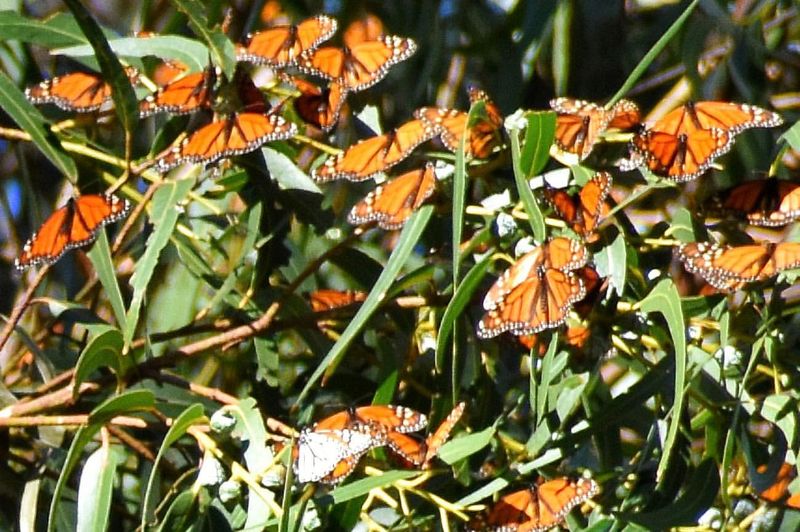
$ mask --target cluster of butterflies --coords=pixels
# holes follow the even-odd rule
[[[381,405],[365,406],[344,410],[317,422],[301,431],[292,450],[294,474],[299,482],[317,482],[336,484],[344,480],[356,467],[362,456],[372,449],[387,446],[404,466],[427,468],[462,416],[466,405],[462,402],[456,405],[440,426],[424,440],[412,434],[424,429],[428,422],[424,414],[403,406]]]

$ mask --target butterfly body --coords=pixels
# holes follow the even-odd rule
[[[72,249],[84,246],[95,240],[98,231],[104,226],[125,217],[130,209],[129,201],[110,195],[93,195],[87,194],[76,198],[70,198],[65,205],[52,213],[39,229],[26,243],[21,254],[16,260],[16,268],[20,270],[42,263],[54,263],[66,252]]]

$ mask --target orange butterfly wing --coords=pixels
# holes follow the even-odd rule
[[[699,275],[711,285],[718,289],[730,291],[739,289],[750,282],[767,280],[782,271],[800,266],[800,243],[784,242],[776,244],[765,243],[737,246],[719,245],[706,242],[698,242],[679,245],[676,252],[687,271]]]
[[[470,88],[470,101],[473,105],[479,101],[484,101],[486,117],[479,117],[478,121],[469,128],[469,141],[465,146],[466,154],[479,158],[486,158],[491,154],[492,150],[501,141],[500,130],[503,123],[503,117],[498,107],[491,101],[486,93],[477,89]],[[448,150],[455,152],[459,149],[460,143],[467,123],[468,113],[456,110],[431,107],[423,107],[414,112],[414,116],[426,123],[433,132],[439,135],[441,141]]]
[[[407,59],[416,52],[416,44],[412,39],[395,36],[384,36],[374,41],[364,41],[347,48],[326,47],[318,49],[306,55],[300,65],[302,71],[328,79],[337,80],[348,90],[354,92],[363,90],[372,86],[384,78],[392,66]]]
[[[296,77],[293,82],[301,92],[301,96],[295,99],[293,103],[298,115],[306,122],[321,128],[324,132],[332,129],[338,121],[341,109],[346,100],[347,92],[340,82],[333,81],[324,89]]]
[[[416,147],[433,137],[435,133],[420,120],[412,120],[385,134],[363,140],[351,146],[341,153],[328,159],[321,165],[312,171],[312,176],[316,181],[325,182],[343,178],[352,181],[363,181],[389,169],[409,156]]]
[[[111,195],[88,195],[72,198],[62,207],[52,213],[39,229],[26,243],[21,254],[16,260],[16,267],[20,270],[42,263],[50,264],[56,261],[68,250],[86,245],[93,241],[101,227],[125,217],[130,209],[129,201]]]
[[[743,217],[752,225],[768,227],[776,227],[786,225],[800,218],[800,184],[790,182],[773,178],[767,178],[743,183],[713,197],[709,200],[706,210],[713,215],[720,216],[732,215],[739,218]]]
[[[551,108],[557,113],[555,137],[554,142],[559,150],[577,155],[581,161],[590,154],[601,133],[608,127],[613,115],[601,107],[591,102],[563,97],[549,101]]]
[[[189,74],[160,88],[156,93],[149,96],[140,103],[140,116],[145,117],[162,112],[167,112],[178,115],[191,113],[201,108],[210,106],[212,90],[216,80],[216,69],[210,68],[202,72]]]
[[[381,19],[372,14],[365,14],[365,15],[351,22],[347,27],[343,35],[343,42],[345,46],[351,48],[362,42],[377,40],[384,35],[384,27]]]
[[[209,164],[225,158],[250,152],[268,142],[290,138],[296,134],[296,126],[277,114],[239,113],[228,118],[210,123],[194,132],[181,143],[165,151],[157,158],[156,166],[159,171],[163,172],[185,163],[196,163]]]
[[[438,455],[440,448],[449,438],[450,434],[455,426],[461,418],[464,412],[466,406],[466,402],[459,402],[453,409],[435,431],[426,439],[425,444],[426,450],[423,463],[426,468],[433,458]]]
[[[314,312],[320,312],[332,310],[348,306],[366,299],[367,294],[363,292],[350,290],[343,291],[330,289],[324,289],[312,292],[309,297],[311,306]]]
[[[585,289],[581,277],[573,272],[587,261],[587,251],[579,242],[566,238],[555,238],[523,256],[497,280],[485,297],[483,305],[486,312],[478,324],[477,333],[480,338],[487,339],[508,331],[516,335],[534,334],[546,329],[556,327],[565,322],[571,305],[585,296]]]
[[[395,230],[402,227],[414,211],[420,207],[434,192],[436,181],[433,163],[427,163],[425,168],[411,171],[383,184],[378,186],[363,199],[354,206],[348,216],[348,222],[354,225],[364,224],[375,220],[380,228],[387,230]]]
[[[543,483],[535,487],[533,495],[535,512],[534,518],[518,527],[519,532],[546,530],[562,522],[573,508],[594,496],[598,490],[598,486],[593,480],[584,478],[574,481],[566,477],[561,477]]]
[[[314,424],[314,430],[334,430],[351,429],[356,430],[366,427],[372,427],[376,434],[384,434],[390,431],[404,433],[417,431],[425,427],[427,419],[424,415],[407,407],[388,405],[370,405],[341,411]]]
[[[25,93],[29,101],[35,104],[53,103],[60,108],[68,111],[89,112],[97,110],[111,99],[111,88],[99,74],[95,74],[80,72],[75,72],[47,80],[27,88]]]
[[[654,174],[679,182],[691,180],[703,174],[719,156],[731,150],[735,135],[746,129],[756,127],[773,127],[781,124],[782,120],[779,115],[755,106],[711,101],[707,102],[688,103],[668,113],[662,118],[633,137],[630,147],[632,153],[630,162],[623,167],[629,169],[636,166],[647,166]]]
[[[336,19],[323,15],[319,15],[303,21],[297,25],[276,26],[253,34],[248,35],[244,44],[237,46],[237,60],[244,61],[280,68],[296,64],[301,55],[315,49],[323,42],[332,37],[338,26]]]
[[[414,467],[419,467],[425,462],[427,449],[424,441],[404,433],[392,432],[387,435],[387,444],[394,454],[396,454],[407,466]]]
[[[562,190],[545,188],[545,195],[551,203],[559,217],[572,226],[574,231],[585,238],[592,234],[596,229],[600,219],[607,211],[605,200],[611,190],[612,182],[611,175],[606,172],[598,172],[582,188],[577,197],[571,196]]]

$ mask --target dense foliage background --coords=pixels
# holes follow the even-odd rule
[[[86,13],[95,19],[111,42],[141,30],[185,37],[199,45],[198,68],[233,50],[224,46],[263,26],[264,2],[66,2],[0,2],[0,108],[0,313],[17,327],[2,334],[0,426],[0,522],[3,528],[44,529],[160,527],[164,529],[456,529],[509,486],[563,474],[591,474],[603,491],[567,521],[572,530],[651,529],[693,525],[789,530],[799,526],[800,513],[757,498],[785,461],[794,467],[798,445],[798,295],[792,274],[732,295],[700,296],[697,282],[671,259],[676,242],[707,238],[695,206],[714,191],[759,173],[797,178],[796,136],[787,132],[796,119],[800,28],[796,4],[788,1],[415,1],[283,1],[282,8],[292,21],[327,12],[344,25],[368,12],[378,15],[391,33],[414,38],[419,50],[370,90],[349,96],[350,113],[331,135],[316,136],[316,142],[339,149],[370,133],[368,127],[395,128],[425,104],[468,110],[466,86],[484,88],[506,115],[522,110],[546,110],[551,97],[566,95],[605,103],[629,80],[622,95],[657,115],[693,98],[746,102],[781,112],[783,128],[745,132],[716,168],[693,183],[677,186],[636,172],[614,173],[613,201],[627,203],[607,221],[590,250],[606,284],[587,316],[569,319],[590,329],[589,341],[576,349],[559,334],[542,334],[543,359],[507,335],[479,341],[475,334],[483,295],[532,231],[518,194],[519,156],[506,149],[484,161],[467,163],[432,144],[416,156],[455,164],[454,177],[440,181],[432,207],[425,207],[398,233],[352,227],[346,213],[374,185],[339,182],[316,186],[307,174],[330,153],[305,137],[276,143],[216,168],[186,167],[162,176],[150,169],[130,176],[126,156],[137,165],[150,159],[196,122],[186,117],[134,120],[122,110],[87,117],[26,105],[21,90],[48,77],[82,68],[109,67],[88,45]],[[432,470],[403,469],[382,451],[372,453],[346,482],[333,490],[284,483],[286,434],[335,411],[372,402],[402,404],[427,413],[435,427],[459,399],[467,402],[466,413]],[[100,192],[127,176],[118,192],[136,207],[131,228],[117,224],[87,252],[71,252],[37,279],[37,269],[16,273],[12,264],[28,237],[73,191]],[[306,295],[321,287],[371,292],[363,306],[313,315]],[[523,153],[547,153],[550,143],[537,140],[544,113],[512,130],[506,144],[522,139]],[[603,146],[586,167],[612,169],[629,138],[622,135]],[[134,47],[118,56],[150,75],[159,61]],[[164,46],[161,58],[190,57],[194,50]],[[715,229],[735,239],[742,229],[734,225]],[[554,158],[532,173],[564,168]],[[224,36],[218,26],[228,8],[232,18]],[[560,234],[564,226],[549,220],[550,235]],[[505,192],[511,201],[483,202]],[[781,239],[797,239],[792,225]],[[574,167],[579,180],[591,170]],[[661,38],[657,55],[645,57]],[[464,182],[464,210],[457,187]]]

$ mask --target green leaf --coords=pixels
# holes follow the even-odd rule
[[[800,121],[798,121],[790,128],[781,135],[778,140],[780,142],[787,142],[792,149],[796,150],[800,150]]]
[[[177,35],[158,35],[146,38],[128,37],[110,39],[108,43],[113,51],[119,56],[140,58],[148,56],[154,56],[162,59],[179,61],[187,66],[189,70],[195,72],[201,71],[208,65],[208,48],[197,40]],[[78,45],[51,50],[51,54],[73,57],[85,57],[95,55],[92,47],[88,45]]]
[[[111,304],[116,320],[120,327],[124,329],[126,321],[125,308],[124,303],[118,282],[116,276],[116,271],[111,256],[111,252],[107,236],[105,230],[100,230],[96,241],[87,254],[97,274],[106,296]]]
[[[441,372],[444,362],[444,357],[447,351],[448,343],[457,319],[462,315],[464,310],[471,300],[474,293],[483,279],[491,261],[491,256],[487,255],[484,259],[471,268],[449,302],[442,316],[437,338],[435,362],[437,370]]]
[[[523,175],[528,179],[540,173],[545,167],[550,157],[549,153],[554,139],[556,123],[556,113],[551,111],[539,111],[525,113],[527,125],[519,162]]]
[[[684,321],[680,298],[674,283],[669,278],[660,282],[641,303],[641,309],[647,313],[656,312],[662,314],[668,325],[674,348],[675,366],[674,401],[672,406],[669,426],[657,472],[657,478],[662,479],[672,457],[674,447],[681,421],[681,414],[683,407],[686,382],[686,361],[687,357]]]
[[[380,488],[391,484],[399,480],[411,478],[418,475],[419,471],[407,470],[396,470],[394,471],[389,471],[381,475],[358,480],[335,489],[331,494],[335,504],[338,504],[369,493],[373,489]]]
[[[466,154],[466,142],[470,135],[469,124],[478,114],[477,105],[473,105],[470,109],[459,143],[455,156],[455,166],[453,180],[452,221],[452,276],[454,289],[458,287],[461,262],[461,240],[463,232],[466,187],[467,183]]]
[[[145,296],[147,287],[155,270],[161,252],[168,242],[177,222],[179,214],[178,203],[185,199],[194,183],[192,178],[183,180],[163,182],[153,196],[151,222],[155,228],[146,243],[144,253],[138,262],[130,283],[133,293],[132,299],[126,317],[126,326],[124,330],[125,348],[130,346],[138,324],[141,306]]]
[[[16,11],[0,11],[0,38],[4,41],[15,40],[37,44],[49,48],[87,42],[86,39],[72,16],[64,13],[60,13],[50,19],[43,21],[23,16]]]
[[[797,426],[798,421],[797,414],[797,402],[788,395],[769,395],[764,400],[761,412],[764,419],[776,425],[784,434],[787,442],[795,442],[798,433]]]
[[[184,435],[191,426],[204,418],[204,410],[202,404],[193,404],[185,409],[174,421],[162,442],[151,470],[146,489],[143,506],[141,526],[141,530],[147,530],[148,520],[150,517],[150,499],[155,482],[159,464],[163,456],[168,449]]]
[[[234,44],[218,29],[210,29],[204,4],[195,0],[171,0],[177,9],[186,15],[193,31],[205,41],[209,48],[209,52],[213,63],[220,66],[227,79],[232,80],[236,65]]]
[[[111,87],[115,111],[125,131],[133,134],[139,119],[139,111],[137,97],[128,77],[118,59],[111,49],[101,29],[79,0],[64,0],[93,49],[104,78]]]
[[[663,530],[684,525],[690,526],[696,524],[698,516],[711,506],[719,491],[720,485],[719,472],[713,460],[708,459],[702,462],[692,476],[683,492],[674,502],[651,512],[619,512],[619,516],[631,522],[645,527],[650,530]]]
[[[611,244],[602,248],[599,252],[594,255],[595,266],[599,275],[602,278],[607,277],[610,279],[609,286],[621,296],[623,294],[626,280],[627,266],[627,251],[624,236],[619,233]]]
[[[102,445],[87,459],[82,470],[78,493],[78,524],[76,530],[90,532],[105,532],[109,521],[111,502],[117,466],[124,461],[125,457],[121,450],[107,445]]]
[[[266,147],[261,149],[271,176],[279,185],[282,190],[302,190],[319,194],[323,193],[307,173],[298,168],[294,161],[286,155],[270,147]]]
[[[432,206],[428,205],[423,207],[412,216],[403,228],[396,246],[389,258],[385,268],[357,313],[329,352],[319,364],[311,376],[297,399],[297,403],[301,403],[311,389],[315,387],[318,380],[329,367],[337,364],[346,351],[350,344],[366,325],[372,315],[384,299],[386,293],[413,250],[432,215]]]
[[[512,163],[516,187],[524,208],[528,216],[530,225],[536,240],[541,242],[545,240],[546,236],[546,230],[543,216],[536,200],[532,192],[526,173],[521,166],[521,155],[520,148],[519,131],[515,129],[510,129],[509,134],[511,142],[512,158]],[[529,140],[533,143],[533,137]]]
[[[109,326],[97,327],[95,334],[82,352],[76,365],[73,380],[73,398],[77,398],[80,385],[96,370],[101,367],[111,367],[117,375],[118,379],[124,376],[125,371],[130,364],[127,357],[122,356],[123,340],[121,332],[117,329]]]
[[[558,2],[553,19],[553,44],[552,59],[553,75],[556,94],[562,96],[568,93],[568,84],[570,63],[569,59],[570,55],[570,40],[573,35],[571,28],[573,9],[573,2]]]
[[[105,423],[115,416],[134,411],[150,409],[154,408],[154,397],[151,391],[143,390],[133,390],[108,399],[95,408],[89,416],[88,425],[81,427],[75,434],[60,472],[52,497],[48,520],[48,530],[53,531],[58,523],[57,519],[61,494],[71,474],[81,457],[83,450]]]
[[[488,445],[491,441],[495,433],[495,426],[490,426],[482,431],[457,438],[444,444],[439,451],[438,457],[448,465],[452,465],[461,460],[476,453]]]
[[[65,153],[58,140],[48,131],[44,127],[45,120],[38,110],[26,99],[24,95],[4,72],[0,71],[0,107],[24,130],[30,135],[33,142],[54,165],[62,173],[74,184],[77,180],[77,169],[73,160]]]

